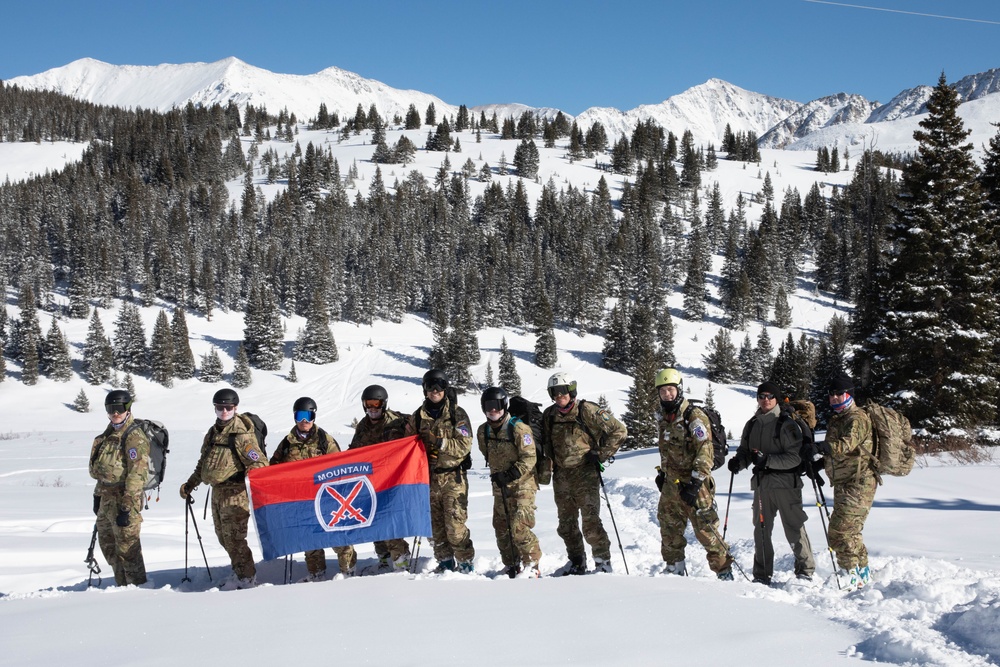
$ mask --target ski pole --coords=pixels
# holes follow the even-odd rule
[[[751,581],[736,559],[733,555],[728,545],[718,530],[716,524],[718,521],[717,510],[717,506],[713,498],[711,505],[704,509],[700,509],[695,505],[693,508],[700,524],[709,527],[724,548],[726,554],[740,573],[747,581]],[[710,513],[715,513],[715,519],[711,521],[708,515]],[[692,519],[692,528],[698,529],[695,525],[694,519]],[[675,486],[681,484],[679,480],[674,481]]]
[[[192,581],[188,575],[189,558],[188,560],[189,535],[189,513],[185,510],[185,562],[184,577],[182,578],[181,583],[186,582]],[[186,507],[189,499],[185,499]]]
[[[88,588],[92,586],[92,579],[94,575],[98,575],[98,582],[97,587],[101,587],[102,579],[100,576],[101,569],[94,556],[94,552],[98,534],[98,526],[95,520],[93,532],[86,558],[84,562],[88,565],[89,574],[88,579]]]
[[[519,558],[519,554],[515,545],[509,511],[507,504],[507,498],[506,489],[504,485],[500,485],[502,503],[503,503],[505,517],[508,530],[508,534],[512,556],[514,563],[512,567],[516,568]]]
[[[198,540],[206,567],[206,568],[210,581],[212,581],[212,575],[208,563],[201,536],[197,524],[192,507],[194,503],[194,501],[189,494],[186,506]]]
[[[747,575],[738,562],[732,554],[730,549],[718,531],[717,527],[712,522],[706,521],[704,523],[709,526],[715,535],[726,549],[727,556],[731,559],[732,563],[746,580],[750,583],[751,579]],[[696,510],[696,514],[702,512],[702,510]]]
[[[823,514],[827,511],[826,501],[816,480],[813,476],[810,476],[816,497],[816,504],[818,508],[821,508],[820,517],[830,556],[834,574],[838,586],[838,590],[842,590],[842,587],[832,548],[830,544],[827,522],[828,515]]]
[[[722,534],[722,541],[725,542],[725,538],[728,526],[728,520],[730,508],[732,490],[734,482],[735,472],[731,472],[731,476],[727,498],[727,502],[724,523]]]
[[[603,478],[600,464],[596,464],[596,468],[601,487],[604,497],[612,522],[620,550],[622,555],[626,573],[628,576],[629,570],[624,550],[613,514]]]
[[[418,566],[419,553],[421,544],[421,540],[420,536],[415,536],[414,541],[414,546],[411,550],[411,556],[412,556],[409,570],[411,574],[415,574]]]
[[[210,486],[206,495],[205,503],[203,511],[203,520],[207,520],[207,512],[209,504],[209,499],[211,495],[212,490]]]

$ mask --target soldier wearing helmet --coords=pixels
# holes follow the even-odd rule
[[[318,407],[315,401],[309,397],[301,397],[294,402],[292,412],[295,423],[290,432],[278,445],[269,462],[270,466],[294,461],[298,461],[341,451],[340,447],[334,437],[315,424]],[[326,561],[323,549],[305,551],[305,559],[309,575],[302,581],[322,581],[326,575]],[[356,558],[352,546],[334,547],[334,551],[338,556],[340,574],[344,577],[353,576]]]
[[[661,492],[657,512],[661,535],[661,552],[668,573],[686,575],[685,554],[685,528],[690,521],[697,540],[705,547],[710,567],[721,580],[732,580],[732,558],[718,531],[718,516],[714,499],[715,484],[711,474],[713,462],[713,445],[710,421],[701,409],[689,403],[685,396],[682,376],[676,369],[666,368],[657,373],[655,381],[661,408],[658,443],[661,459],[660,472],[655,480]]]
[[[148,477],[149,440],[141,428],[132,428],[134,421],[131,410],[133,399],[127,390],[113,390],[106,395],[105,406],[110,425],[93,441],[88,472],[97,482],[94,493],[94,512],[97,516],[97,526],[99,543],[106,560],[111,565],[117,586],[144,584],[147,580],[140,540],[140,528],[143,520],[140,512],[144,504],[145,487]]]
[[[468,486],[467,471],[471,466],[472,426],[466,411],[457,405],[454,390],[449,390],[449,379],[441,369],[432,369],[423,376],[422,383],[425,399],[423,403],[409,418],[406,433],[419,435],[427,450],[430,472],[430,499],[434,554],[438,564],[435,572],[454,571],[473,573],[474,546],[467,525],[468,511]]]
[[[627,428],[608,411],[591,402],[577,399],[577,382],[566,373],[557,371],[547,381],[547,390],[553,402],[543,413],[543,438],[547,455],[553,462],[552,484],[558,515],[557,532],[565,543],[569,562],[564,574],[583,574],[588,571],[584,539],[591,547],[596,572],[611,572],[610,539],[600,519],[600,474],[602,463],[613,456],[627,436]]]
[[[354,436],[348,449],[354,449],[386,442],[404,437],[406,426],[406,419],[388,407],[388,394],[385,388],[379,385],[371,385],[362,390],[361,401],[365,416],[358,422]],[[378,572],[387,572],[394,569],[407,570],[410,564],[410,550],[405,538],[397,538],[373,543],[378,560]]]
[[[191,476],[180,488],[180,496],[190,502],[190,494],[203,481],[212,487],[212,512],[215,531],[220,543],[230,556],[233,572],[233,578],[223,584],[223,588],[248,588],[256,585],[256,567],[247,539],[250,510],[245,481],[246,471],[268,465],[265,454],[260,448],[251,419],[237,413],[240,398],[235,390],[224,387],[212,397],[216,420],[204,437],[199,460]]]
[[[509,396],[503,387],[489,387],[481,395],[481,406],[487,421],[478,428],[477,435],[479,447],[490,469],[494,500],[493,521],[497,543],[508,577],[536,578],[540,576],[538,564],[542,554],[537,538],[532,531],[535,525],[535,497],[538,486],[535,476],[536,446],[530,425],[514,418],[508,413]]]

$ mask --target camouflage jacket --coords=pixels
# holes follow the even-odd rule
[[[697,407],[693,408],[690,415],[690,421],[686,422],[683,417],[690,404],[685,398],[676,413],[665,415],[658,423],[658,445],[661,458],[661,467],[666,477],[686,482],[695,473],[704,480],[710,476],[713,463],[713,444],[710,421],[703,411]]]
[[[242,481],[247,470],[265,466],[269,463],[260,449],[250,419],[236,413],[234,418],[224,423],[217,422],[205,435],[199,459],[194,471],[187,481],[187,489],[193,489],[202,482],[213,485],[231,481]],[[230,447],[230,435],[234,436],[233,447]]]
[[[583,464],[584,454],[595,449],[603,462],[615,454],[627,435],[627,428],[607,410],[592,402],[576,399],[571,409],[564,414],[554,403],[543,412],[542,425],[546,455],[553,461],[555,469],[562,468],[574,468]]]
[[[123,504],[129,505],[137,512],[141,510],[144,498],[144,490],[148,477],[148,461],[150,445],[148,438],[140,428],[131,429],[126,441],[122,443],[121,438],[134,423],[133,417],[130,413],[126,420],[119,429],[115,429],[109,424],[105,431],[94,440],[91,451],[89,467],[89,475],[97,481],[95,492],[96,496],[111,490],[123,492]]]
[[[307,459],[331,453],[336,453],[341,451],[337,441],[329,434],[314,424],[305,440],[299,437],[297,428],[293,427],[288,435],[280,442],[270,460],[268,464],[272,465]]]
[[[356,430],[348,449],[353,449],[382,443],[401,438],[405,436],[407,423],[406,418],[391,410],[386,409],[381,419],[374,423],[367,415],[358,422]]]
[[[436,473],[451,472],[458,468],[471,452],[473,437],[471,423],[465,409],[446,400],[438,417],[432,417],[427,410],[426,402],[410,416],[406,430],[407,435],[419,434],[428,451],[431,471]],[[452,424],[451,413],[454,409],[455,419]],[[441,442],[440,447],[436,444],[439,438]]]
[[[531,428],[519,419],[512,429],[508,426],[512,417],[508,414],[496,427],[484,422],[478,429],[477,438],[479,447],[492,473],[502,472],[514,465],[520,474],[519,478],[507,487],[508,490],[537,489],[538,485],[535,478],[536,448]],[[494,485],[494,495],[501,495],[500,489]],[[511,430],[513,430],[513,441],[511,437]]]
[[[875,475],[870,466],[870,459],[868,454],[873,448],[873,428],[870,418],[864,410],[853,403],[841,413],[834,413],[827,425],[826,442],[832,453],[826,457],[825,468],[828,477],[834,486],[852,482],[858,483]]]

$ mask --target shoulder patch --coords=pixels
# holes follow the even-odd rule
[[[471,433],[468,426],[466,424],[462,424],[457,426],[457,430],[459,434],[460,434],[464,437],[471,437]]]
[[[605,409],[601,408],[597,414],[606,422],[610,421],[611,417],[610,413]]]
[[[706,427],[700,419],[693,419],[690,425],[692,435],[700,442],[705,441],[708,437],[708,431]]]
[[[130,460],[136,460],[138,457],[137,449],[135,448],[130,448],[127,453]]]
[[[523,447],[533,447],[534,443],[533,438],[531,434],[527,434],[523,436]]]
[[[259,461],[260,457],[257,451],[253,446],[249,446],[246,450],[246,457],[254,461]]]

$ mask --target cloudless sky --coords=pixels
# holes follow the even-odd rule
[[[839,92],[856,93],[885,103],[903,89],[921,84],[934,85],[943,70],[950,81],[1000,66],[1000,0],[857,0],[853,2],[820,2],[816,0],[499,0],[351,0],[241,0],[103,0],[99,4],[77,0],[36,0],[5,3],[0,13],[0,79],[36,74],[86,56],[114,64],[148,65],[216,61],[233,55],[254,66],[280,73],[311,74],[333,65],[394,87],[430,93],[451,104],[523,103],[535,107],[556,107],[575,115],[594,105],[628,110],[642,104],[655,104],[713,77],[752,91],[803,102]]]

